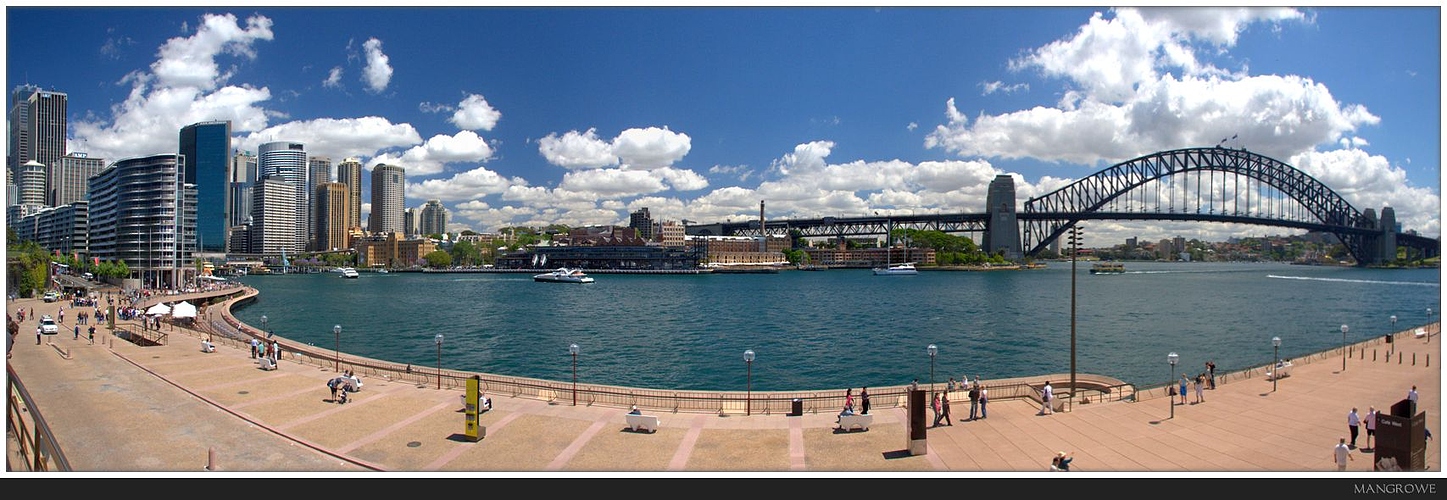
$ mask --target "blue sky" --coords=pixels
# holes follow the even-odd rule
[[[1235,134],[1233,144],[1281,160],[1318,178],[1359,209],[1393,206],[1402,225],[1434,237],[1441,233],[1441,11],[1439,7],[1185,8],[996,7],[596,8],[528,7],[237,7],[53,8],[20,2],[6,8],[6,90],[27,82],[69,94],[70,149],[110,160],[173,151],[179,127],[204,120],[232,119],[236,146],[248,150],[272,140],[300,141],[315,155],[403,165],[408,174],[407,206],[438,198],[450,209],[450,228],[494,231],[504,226],[625,224],[629,212],[647,206],[656,218],[705,222],[754,218],[763,199],[772,218],[983,211],[986,184],[997,174],[1014,174],[1021,204],[1115,163],[1158,151],[1215,144]],[[1287,233],[1273,227],[1102,220],[1085,233],[1090,246],[1177,236],[1206,239]]]

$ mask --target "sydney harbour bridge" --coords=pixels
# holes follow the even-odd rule
[[[983,233],[982,250],[1001,253],[1012,259],[1037,255],[1082,220],[1190,221],[1258,225],[1332,233],[1362,267],[1396,259],[1398,246],[1405,248],[1409,259],[1440,256],[1440,240],[1399,230],[1392,207],[1358,210],[1327,186],[1303,172],[1277,160],[1242,149],[1217,147],[1168,150],[1121,162],[1040,197],[1028,199],[1018,211],[1013,178],[1002,174],[990,183],[984,212],[765,220],[762,204],[758,220],[685,226],[688,235],[758,236],[762,234],[792,234],[802,237],[843,237],[889,234],[892,229],[934,230],[949,233]]]

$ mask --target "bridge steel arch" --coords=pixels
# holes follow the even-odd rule
[[[1027,201],[1021,214],[1024,228],[1021,235],[1027,255],[1036,255],[1050,243],[1082,219],[1104,218],[1104,213],[1093,215],[1109,202],[1151,181],[1190,172],[1217,171],[1254,178],[1278,190],[1298,203],[1321,224],[1321,228],[1337,236],[1355,259],[1364,265],[1372,261],[1375,253],[1372,247],[1381,231],[1373,220],[1352,206],[1338,194],[1309,175],[1277,160],[1242,149],[1203,147],[1179,149],[1155,153],[1117,164],[1042,196]],[[1261,218],[1249,218],[1239,222],[1300,228],[1300,223]],[[1219,217],[1188,217],[1181,218],[1220,221]]]

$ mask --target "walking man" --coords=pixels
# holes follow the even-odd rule
[[[1345,471],[1349,460],[1354,461],[1354,457],[1346,443],[1346,438],[1341,438],[1338,445],[1336,445],[1333,451],[1333,459],[1337,466],[1337,471]]]
[[[939,426],[941,417],[941,401],[939,393],[934,393],[932,400],[931,407],[934,415],[932,428]]]
[[[1369,411],[1367,412],[1365,424],[1367,440],[1366,449],[1372,449],[1372,439],[1374,435],[1376,427],[1376,422],[1378,413],[1374,407],[1369,407]]]
[[[1043,406],[1040,412],[1041,415],[1049,415],[1053,414],[1052,402],[1053,400],[1053,389],[1050,382],[1047,380],[1042,390],[1042,398]]]
[[[1408,393],[1407,398],[1410,402],[1410,413],[1409,417],[1415,416],[1417,412],[1418,396],[1417,388],[1414,384]]]
[[[968,393],[968,397],[970,402],[970,411],[968,419],[972,421],[976,419],[978,415],[979,401],[979,389],[977,385],[972,385]]]
[[[862,387],[860,395],[861,407],[862,411],[861,414],[865,415],[869,414],[870,406],[871,405],[868,392],[867,387]]]
[[[988,400],[988,393],[987,388],[979,385],[978,376],[976,380],[976,385],[979,386],[980,408],[980,419],[987,419],[987,413],[986,409]]]
[[[1357,408],[1354,407],[1349,413],[1347,417],[1347,421],[1351,438],[1349,447],[1356,448],[1356,444],[1355,443],[1359,434],[1360,417],[1357,412]]]
[[[950,408],[950,402],[948,397],[948,393],[944,393],[941,398],[942,414],[941,414],[946,426],[952,426],[952,418]]]

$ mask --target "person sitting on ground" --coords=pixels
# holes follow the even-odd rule
[[[639,409],[636,405],[633,405],[628,413],[630,415],[641,415],[641,411]]]
[[[1074,459],[1070,455],[1072,454],[1060,450],[1052,460],[1051,467],[1052,470],[1065,471],[1069,471],[1070,463]]]

